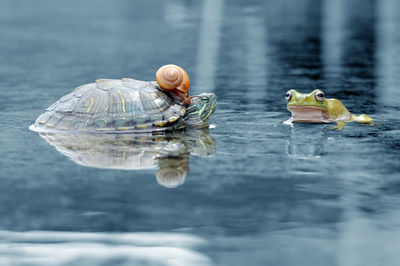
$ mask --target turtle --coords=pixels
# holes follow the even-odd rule
[[[87,132],[91,133],[144,132],[166,131],[183,129],[188,126],[195,127],[208,127],[209,118],[214,113],[216,105],[216,95],[212,93],[203,93],[197,96],[188,97],[184,99],[189,99],[186,106],[175,93],[162,90],[156,81],[143,81],[127,78],[121,79],[100,79],[95,82],[78,87],[72,92],[62,97],[37,118],[34,124],[29,127],[30,130],[38,132]]]

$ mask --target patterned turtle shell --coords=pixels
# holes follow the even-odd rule
[[[125,78],[120,80],[106,79],[97,80],[96,82],[84,85],[77,88],[71,93],[64,96],[55,103],[45,110],[47,111],[39,116],[30,129],[39,132],[64,131],[69,131],[78,132],[82,131],[91,132],[134,132],[138,131],[142,132],[157,131],[169,129],[177,129],[185,127],[183,117],[186,111],[186,107],[175,103],[173,99],[163,92],[160,91],[156,82],[148,82]]]

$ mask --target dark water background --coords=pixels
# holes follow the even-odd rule
[[[0,265],[313,265],[400,265],[400,107],[400,1],[326,0],[241,1],[237,0],[169,1],[92,1],[0,0]],[[186,68],[192,81],[191,94],[214,92],[219,99],[210,134],[215,142],[214,151],[206,156],[189,156],[189,171],[183,184],[173,189],[159,185],[155,178],[156,169],[130,171],[102,169],[78,165],[27,128],[44,109],[77,86],[102,78],[133,78],[153,81],[156,68],[167,63],[174,63]],[[352,112],[369,114],[381,124],[373,127],[351,123],[341,132],[328,129],[333,125],[296,124],[292,127],[282,124],[289,116],[283,94],[292,87],[304,93],[320,87],[328,97],[339,98]]]

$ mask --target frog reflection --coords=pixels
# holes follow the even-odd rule
[[[299,126],[297,127],[292,127],[290,130],[290,135],[286,141],[286,153],[290,158],[295,159],[300,159],[311,160],[318,159],[324,155],[324,145],[327,141],[327,134],[325,131],[321,131],[318,127],[312,126]]]
[[[173,188],[182,185],[185,181],[188,170],[189,159],[189,155],[205,157],[210,155],[214,152],[215,146],[215,141],[210,135],[207,129],[197,130],[193,129],[188,131],[166,133],[157,135],[151,134],[142,135],[126,134],[82,134],[40,133],[40,136],[61,153],[80,165],[91,167],[109,169],[132,170],[157,169],[156,176],[157,182],[164,187]]]

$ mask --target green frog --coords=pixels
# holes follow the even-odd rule
[[[285,95],[287,102],[287,108],[292,114],[291,118],[283,123],[288,124],[292,124],[292,122],[326,123],[335,122],[337,125],[331,129],[341,130],[346,126],[346,122],[356,121],[365,124],[374,125],[372,118],[364,114],[359,115],[355,115],[349,112],[347,108],[337,99],[327,99],[321,90],[317,89],[308,94],[299,93],[295,90],[289,90]]]

